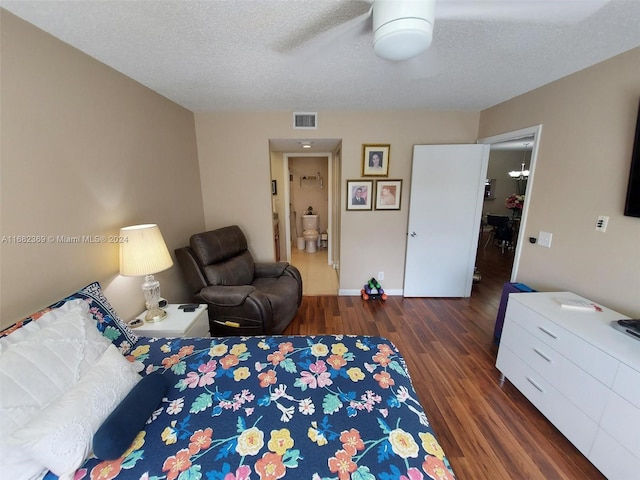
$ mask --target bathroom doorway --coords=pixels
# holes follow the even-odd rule
[[[338,290],[337,271],[333,268],[329,249],[329,236],[331,219],[329,202],[330,157],[309,155],[299,156],[293,154],[288,156],[290,222],[290,237],[291,251],[290,262],[299,269],[303,278],[303,295],[336,295]],[[311,218],[311,214],[317,221],[317,234],[312,234],[313,230],[306,230],[304,217]]]
[[[298,144],[310,143],[297,140],[270,140],[272,182],[276,180],[277,188],[273,197],[273,213],[278,219],[280,234],[280,259],[289,261],[299,269],[303,278],[303,295],[337,295],[339,287],[339,230],[340,214],[339,210],[340,194],[340,140],[328,140],[311,141],[316,151],[303,152]],[[302,217],[311,208],[312,213],[318,216],[318,236],[315,245],[315,252],[311,252],[303,235]]]

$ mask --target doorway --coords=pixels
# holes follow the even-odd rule
[[[495,180],[493,187],[494,200],[485,200],[485,207],[483,211],[483,222],[486,222],[486,215],[489,210],[512,216],[517,227],[513,237],[512,247],[502,254],[502,249],[489,249],[490,245],[485,249],[485,243],[488,239],[486,231],[482,230],[479,239],[478,257],[476,263],[482,275],[499,273],[504,276],[508,271],[508,276],[505,281],[514,282],[517,277],[521,251],[526,232],[527,211],[531,195],[542,125],[539,125],[480,139],[478,143],[491,145],[491,149],[489,158],[488,181]],[[520,194],[524,196],[521,213],[515,215],[510,210],[505,199],[513,194]],[[499,157],[500,163],[504,165],[503,172],[492,168],[492,157]],[[509,177],[509,171],[528,170],[528,174],[525,179],[518,176]],[[505,162],[505,155],[500,155],[499,152],[512,152],[510,163]],[[480,265],[485,269],[494,269],[495,272],[481,270]],[[502,184],[506,188],[498,188]]]
[[[309,154],[302,156],[287,153],[286,161],[289,177],[289,185],[290,233],[287,239],[291,246],[289,261],[300,270],[303,281],[303,295],[315,295],[336,294],[338,290],[337,274],[332,265],[329,244],[329,236],[331,219],[330,208],[330,156]],[[317,239],[312,242],[304,238],[304,219],[313,218],[308,215],[313,215],[317,223]]]
[[[303,277],[303,295],[337,295],[339,287],[340,206],[341,139],[317,139],[304,141],[293,139],[269,139],[270,150],[272,183],[276,179],[277,193],[273,198],[273,210],[278,219],[280,244],[280,257],[298,267]],[[302,226],[301,217],[309,207],[319,215],[319,227],[320,239],[314,254],[298,248],[298,240],[302,235]]]

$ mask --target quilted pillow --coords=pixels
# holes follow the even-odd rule
[[[78,291],[40,311],[35,313],[0,332],[0,352],[8,335],[13,335],[33,322],[40,319],[48,312],[61,308],[67,301],[82,300],[89,304],[91,313],[97,325],[98,330],[107,338],[118,347],[124,355],[128,354],[137,342],[139,338],[118,315],[105,296],[98,281],[94,282]]]
[[[28,340],[30,336],[55,320],[66,315],[72,311],[76,311],[86,315],[88,319],[92,319],[87,302],[80,299],[65,302],[58,308],[52,309],[48,308],[41,311],[35,316],[39,321],[20,322],[16,324],[21,326],[15,329],[10,328],[0,333],[0,353],[13,344],[19,343]]]
[[[87,310],[89,305],[81,301],[74,304],[76,308],[69,308],[64,314],[50,321],[43,315],[45,325],[28,336],[26,340],[10,345],[0,356],[0,431],[11,431],[27,421],[49,403],[58,398],[81,378],[109,346],[110,342],[95,329],[93,319]]]
[[[33,418],[23,427],[15,431],[12,436],[12,441],[36,461],[63,479],[72,479],[76,470],[82,465],[91,452],[93,436],[99,427],[112,411],[141,379],[130,362],[124,358],[115,346],[110,345],[101,357],[81,379],[78,383],[55,402],[44,409],[41,414]]]
[[[33,332],[40,330],[40,325],[36,322],[32,322],[34,321],[25,324],[20,328],[15,329],[0,337],[0,353],[5,350],[11,345],[27,339]]]
[[[0,438],[0,460],[2,473],[9,478],[24,478],[26,472],[40,471],[42,467],[31,462],[19,451],[6,442],[8,436],[36,416],[49,404],[59,398],[81,378],[103,354],[111,344],[95,327],[95,322],[89,312],[89,305],[84,301],[78,300],[67,304],[63,309],[51,311],[41,317],[42,323],[27,336],[8,345],[0,356],[0,430],[3,434]],[[22,475],[13,475],[15,471]]]

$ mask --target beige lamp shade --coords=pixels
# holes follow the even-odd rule
[[[124,227],[120,231],[120,236],[125,240],[120,243],[120,274],[126,276],[142,276],[154,274],[170,268],[173,264],[172,260],[160,230],[156,224],[147,224]]]

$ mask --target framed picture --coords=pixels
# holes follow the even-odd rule
[[[378,210],[400,210],[402,180],[376,180],[376,186],[375,209]]]
[[[362,153],[362,176],[388,176],[390,151],[390,145],[377,144],[369,145],[363,144]]]
[[[372,210],[373,181],[367,180],[347,180],[347,210]]]
[[[271,184],[272,195],[277,195],[277,180],[273,180],[272,179]]]

